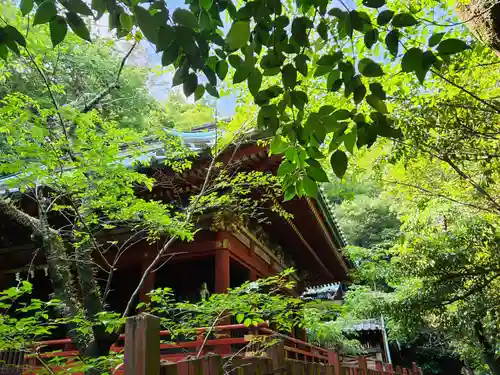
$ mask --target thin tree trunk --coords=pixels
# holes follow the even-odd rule
[[[490,369],[493,375],[500,375],[500,365],[497,360],[497,355],[496,357],[495,349],[488,340],[484,334],[482,323],[478,322],[475,325],[476,336],[483,350],[483,359],[485,363]]]

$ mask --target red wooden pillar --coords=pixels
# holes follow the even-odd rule
[[[215,257],[215,293],[225,293],[230,286],[230,261],[229,250],[225,248],[217,249]],[[221,345],[216,347],[215,351],[219,354],[223,355],[231,353],[231,345]],[[223,319],[222,321],[217,323],[217,325],[221,325],[230,324],[230,319]]]
[[[258,278],[256,270],[255,271],[252,267],[250,270],[249,268],[249,280],[252,281],[256,281]]]
[[[230,286],[230,258],[228,249],[219,249],[216,251],[215,262],[215,293],[225,293]]]
[[[386,373],[390,374],[394,374],[394,373],[393,369],[392,364],[386,364]]]

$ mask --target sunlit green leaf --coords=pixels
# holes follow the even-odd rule
[[[241,21],[236,21],[231,27],[226,37],[226,42],[231,50],[239,49],[247,44],[249,40],[250,36],[250,27],[249,22]]]

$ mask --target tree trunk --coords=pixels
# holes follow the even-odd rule
[[[491,48],[500,56],[500,3],[496,0],[460,0],[457,4],[457,13],[462,22],[463,22],[477,39]]]
[[[63,240],[59,235],[48,223],[46,213],[44,209],[45,203],[42,198],[39,202],[39,218],[32,217],[5,200],[0,198],[0,211],[7,215],[19,224],[32,230],[35,235],[41,237],[48,265],[49,275],[55,296],[63,302],[63,307],[60,312],[64,317],[71,318],[76,317],[82,305],[78,300],[76,291],[73,285],[73,278],[71,272],[71,267]],[[86,249],[82,253],[74,254],[83,256],[82,262],[77,262],[77,271],[79,278],[82,298],[84,302],[83,306],[88,319],[91,314],[93,318],[97,313],[103,311],[96,280],[93,273],[91,254],[90,250]],[[108,334],[102,325],[94,327],[92,338],[82,337],[76,333],[74,329],[69,328],[69,334],[81,355],[88,358],[97,358],[103,356],[108,356],[112,344],[116,341],[117,334]],[[100,369],[91,369],[85,372],[89,375],[99,375],[104,372]]]
[[[497,360],[497,356],[496,355],[494,346],[490,343],[484,334],[483,325],[478,321],[475,325],[476,336],[483,351],[483,359],[486,364],[490,369],[493,375],[500,375],[500,365]]]

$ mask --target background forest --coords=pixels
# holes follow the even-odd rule
[[[500,240],[499,129],[498,37],[489,29],[498,12],[496,2],[412,2],[373,0],[354,2],[302,1],[254,1],[235,4],[225,0],[192,2],[175,9],[158,0],[144,7],[138,2],[21,0],[0,2],[0,172],[5,178],[0,214],[28,229],[49,260],[54,299],[18,306],[16,302],[32,292],[27,281],[1,294],[0,349],[44,337],[64,324],[77,344],[89,374],[101,374],[119,359],[107,357],[126,316],[132,314],[140,283],[123,311],[111,311],[107,302],[109,285],[101,286],[90,254],[103,249],[97,234],[124,224],[149,240],[162,243],[141,283],[174,241],[191,241],[196,231],[196,219],[212,207],[256,217],[279,199],[326,196],[351,245],[344,250],[354,266],[353,279],[341,311],[329,311],[326,318],[339,317],[337,326],[321,326],[322,317],[312,306],[301,306],[302,312],[292,318],[279,314],[296,303],[273,294],[259,293],[260,302],[284,326],[288,320],[322,332],[317,339],[340,350],[357,351],[356,343],[338,327],[358,319],[384,317],[392,347],[399,349],[403,361],[417,360],[427,374],[447,373],[452,365],[464,374],[500,374]],[[178,207],[135,196],[136,189],[151,190],[156,181],[115,161],[133,160],[134,166],[150,163],[137,157],[151,137],[164,143],[167,165],[180,172],[190,168],[194,155],[165,129],[188,130],[214,121],[224,135],[213,149],[201,192]],[[285,156],[275,178],[261,174],[233,176],[217,170],[215,160],[229,142],[241,142],[246,132],[262,133],[271,153]],[[265,313],[245,310],[247,302],[237,293],[232,297],[190,307],[217,321],[224,310],[251,325],[262,321]],[[238,98],[231,121],[219,122],[220,95]],[[21,199],[33,199],[41,209],[29,215],[18,208]],[[265,199],[256,203],[248,198],[248,186],[268,192]],[[55,212],[63,214],[68,222],[64,227],[53,226],[49,219]],[[261,282],[263,288],[287,283],[281,277]],[[170,303],[168,292],[157,291],[157,302]],[[169,91],[167,100],[156,100],[158,90]],[[208,323],[196,320],[184,323],[187,327]],[[116,264],[109,266],[109,284]],[[9,193],[18,188],[22,198]]]

